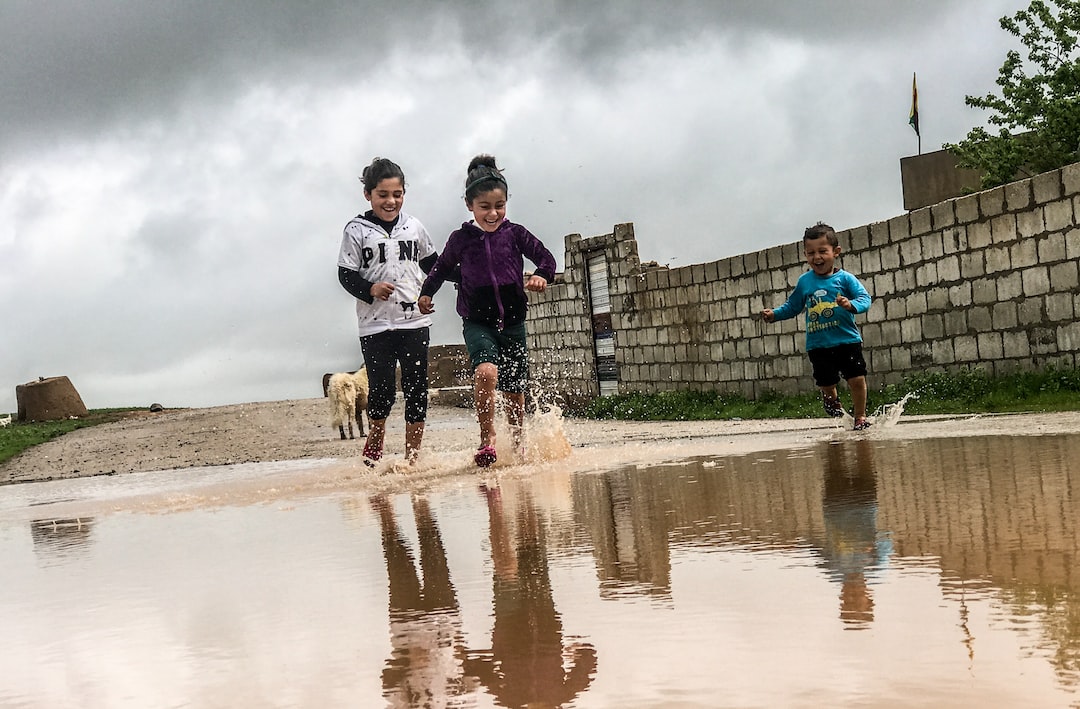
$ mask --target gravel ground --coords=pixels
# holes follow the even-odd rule
[[[0,484],[240,463],[336,458],[344,463],[359,462],[364,439],[341,441],[336,429],[331,429],[327,399],[313,399],[252,403],[197,409],[168,410],[157,414],[143,413],[126,420],[78,430],[33,448],[0,466]],[[733,454],[809,445],[828,437],[859,435],[892,439],[948,437],[975,435],[1024,435],[1080,433],[1080,412],[991,416],[905,417],[896,426],[881,422],[866,434],[852,434],[830,419],[685,422],[625,422],[558,419],[559,435],[575,450],[631,449],[641,445],[643,458],[659,454]],[[472,410],[446,406],[430,407],[423,456],[432,458],[471,451],[478,439]],[[386,455],[401,457],[405,427],[396,408],[388,423]]]

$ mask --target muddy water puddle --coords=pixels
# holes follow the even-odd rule
[[[1080,706],[1080,437],[1052,435],[905,440],[832,436],[804,448],[736,456],[701,456],[626,465],[595,451],[536,466],[507,467],[482,475],[464,468],[428,476],[411,491],[326,464],[247,466],[8,486],[0,500],[0,629],[0,707],[307,707],[420,706],[729,707]]]

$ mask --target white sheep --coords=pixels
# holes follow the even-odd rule
[[[353,373],[336,373],[331,375],[327,384],[327,391],[331,409],[332,425],[337,427],[342,441],[346,438],[344,425],[348,425],[349,438],[354,438],[353,425],[355,420],[358,435],[362,437],[366,435],[364,430],[363,417],[367,407],[368,383],[366,368],[364,367]]]

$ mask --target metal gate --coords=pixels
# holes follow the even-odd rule
[[[593,330],[596,373],[601,397],[618,393],[618,375],[615,354],[615,338],[612,323],[608,282],[608,269],[605,255],[601,251],[586,258],[591,317]]]

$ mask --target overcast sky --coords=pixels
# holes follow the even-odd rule
[[[0,19],[0,413],[16,409],[15,386],[42,376],[69,375],[88,406],[199,406],[320,396],[321,373],[356,368],[361,363],[352,298],[336,282],[336,260],[344,223],[367,207],[357,175],[374,156],[391,157],[408,177],[405,210],[422,220],[441,249],[448,234],[469,216],[461,202],[465,166],[477,152],[495,153],[510,182],[509,218],[527,226],[553,250],[561,269],[565,234],[607,234],[616,223],[634,222],[641,258],[681,267],[798,240],[804,226],[821,219],[843,229],[903,213],[899,159],[918,150],[908,119],[912,72],[918,72],[924,153],[985,123],[985,113],[964,106],[964,95],[990,92],[1007,50],[1020,46],[999,27],[998,18],[1026,7],[1026,0],[618,1],[311,2],[139,0],[1,0]],[[449,286],[437,297],[433,344],[462,342]]]

